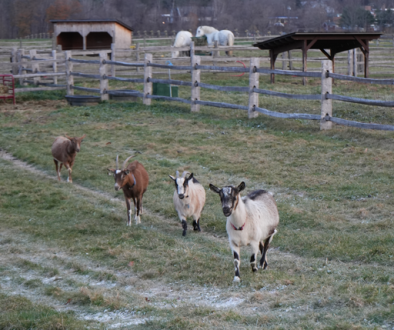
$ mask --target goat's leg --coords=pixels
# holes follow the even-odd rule
[[[72,169],[70,165],[65,164],[63,165],[67,168],[68,172],[68,176],[67,181],[68,182],[72,183],[72,179],[71,172],[72,174]]]
[[[232,247],[233,252],[234,260],[235,276],[234,277],[233,282],[240,282],[240,274],[239,270],[240,266],[240,248],[238,247]]]
[[[187,224],[186,219],[182,219],[181,221],[183,230],[182,236],[186,236],[187,228]]]
[[[55,164],[56,170],[58,181],[61,181],[60,175],[60,171],[58,167],[58,161],[54,159],[53,160]],[[60,163],[60,168],[61,170],[62,163]]]
[[[131,226],[131,216],[132,212],[130,203],[130,199],[125,196],[126,205],[127,209],[127,226]]]
[[[251,245],[252,254],[251,255],[250,264],[253,272],[256,272],[258,270],[257,265],[257,256],[259,248],[259,244],[255,242],[252,242]]]
[[[265,269],[268,267],[267,256],[267,252],[270,244],[273,238],[273,237],[276,233],[277,232],[276,229],[275,229],[273,234],[267,238],[264,242],[265,243],[260,242],[260,250],[262,254],[262,257],[260,261],[260,267],[264,269]]]
[[[193,221],[193,229],[194,231],[198,231],[201,232],[200,226],[199,223],[200,218],[198,218],[196,222],[195,218]]]
[[[136,224],[140,224],[141,223],[140,218],[140,199],[138,198],[137,197],[136,202],[135,207],[136,205],[135,212],[136,210],[135,214],[135,218]]]

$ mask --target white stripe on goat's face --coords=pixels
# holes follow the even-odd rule
[[[115,185],[114,187],[116,191],[117,191],[122,188],[123,188],[124,184],[124,180],[127,175],[126,175],[125,171],[117,170],[114,173]]]
[[[188,197],[188,182],[187,178],[176,178],[175,182],[176,190],[177,188],[178,197],[181,199]]]
[[[236,202],[238,198],[238,194],[239,194],[237,189],[231,186],[225,186],[227,187],[223,187],[219,193],[221,201],[222,207],[223,212],[226,217],[229,217],[232,213],[235,208],[236,208]]]

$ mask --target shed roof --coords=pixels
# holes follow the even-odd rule
[[[381,33],[372,33],[334,32],[295,32],[287,34],[274,38],[253,44],[253,46],[263,49],[270,49],[277,53],[294,49],[302,49],[303,43],[304,41],[308,41],[310,45],[309,49],[329,49],[336,53],[360,47],[360,40],[367,43],[372,40],[377,39],[383,34]]]
[[[133,31],[133,29],[129,26],[122,22],[118,20],[110,19],[85,19],[83,20],[52,20],[49,22],[54,23],[117,23],[127,29],[131,31]]]

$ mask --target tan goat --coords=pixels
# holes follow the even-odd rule
[[[75,161],[76,153],[80,151],[80,147],[82,140],[86,137],[85,133],[82,137],[70,137],[66,135],[65,137],[61,136],[57,137],[54,142],[52,146],[52,154],[56,169],[58,180],[61,181],[60,174],[62,166],[63,164],[67,168],[69,173],[68,177],[67,182],[72,182],[72,179],[71,175],[72,171],[72,167]],[[59,168],[58,163],[61,163]]]
[[[187,177],[188,172],[184,171],[181,178],[178,173],[180,172],[176,171],[176,177],[169,175],[169,176],[175,183],[176,190],[174,191],[173,200],[175,208],[177,212],[183,228],[183,236],[186,236],[187,226],[187,217],[193,217],[193,227],[194,231],[201,231],[200,226],[200,217],[205,203],[206,195],[203,186],[194,178],[192,173]]]

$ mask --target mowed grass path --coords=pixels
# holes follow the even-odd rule
[[[363,131],[337,127],[329,132],[320,132],[316,123],[277,120],[264,117],[248,120],[245,113],[238,111],[204,108],[198,113],[190,113],[188,106],[159,102],[149,107],[136,103],[108,103],[86,108],[61,107],[48,112],[4,112],[0,114],[0,147],[18,158],[51,175],[55,175],[50,149],[54,136],[87,134],[77,158],[73,173],[74,183],[122,200],[122,194],[114,191],[112,178],[107,175],[106,168],[114,166],[116,155],[120,154],[120,162],[135,151],[143,152],[135,158],[145,165],[150,175],[150,184],[143,201],[147,211],[142,217],[142,226],[125,227],[126,208],[101,196],[83,193],[71,185],[32,175],[29,171],[13,168],[10,162],[0,161],[0,186],[1,226],[3,230],[17,230],[48,245],[58,246],[71,255],[81,255],[111,270],[130,271],[129,261],[133,261],[132,272],[142,280],[154,281],[215,288],[246,299],[242,305],[229,311],[191,306],[181,311],[154,308],[142,300],[132,299],[123,292],[121,303],[99,298],[75,299],[77,306],[101,309],[144,308],[144,313],[157,319],[147,323],[153,328],[243,327],[250,328],[263,323],[270,328],[369,328],[394,325],[394,254],[392,162],[393,156],[392,133]],[[203,233],[190,232],[184,237],[172,203],[173,184],[167,174],[174,174],[176,170],[193,172],[206,189],[211,182],[219,186],[246,182],[247,192],[260,188],[275,191],[281,219],[272,247],[269,271],[252,274],[249,268],[249,252],[244,249],[241,262],[241,287],[232,286],[233,269],[231,254],[226,241],[225,222],[217,195],[207,190],[207,202],[201,221]],[[67,293],[52,295],[62,301],[69,299]],[[267,293],[281,287],[286,289],[275,295]],[[78,316],[68,316],[77,323]],[[11,272],[6,266],[1,272]],[[105,272],[93,276],[107,276]]]

